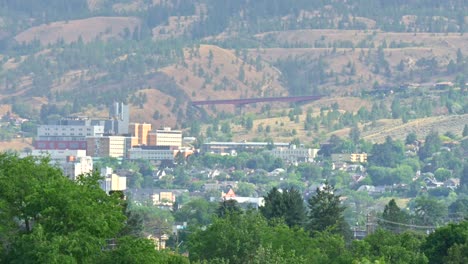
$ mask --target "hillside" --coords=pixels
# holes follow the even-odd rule
[[[382,98],[366,95],[381,90],[395,90],[402,84],[420,84],[427,88],[440,81],[450,81],[458,85],[462,83],[467,73],[466,60],[468,38],[464,32],[467,20],[467,8],[458,1],[449,1],[436,5],[426,3],[422,9],[419,1],[411,1],[407,5],[378,3],[371,1],[348,1],[342,4],[332,1],[294,1],[294,11],[287,1],[272,1],[268,3],[242,0],[235,3],[211,0],[203,1],[193,0],[175,1],[74,0],[66,3],[56,2],[50,3],[41,0],[24,7],[8,1],[0,7],[4,14],[0,42],[1,61],[0,104],[11,107],[23,116],[46,122],[47,114],[54,115],[95,113],[101,115],[108,104],[115,100],[129,102],[132,106],[132,121],[149,122],[156,126],[166,125],[187,127],[195,120],[205,123],[217,117],[222,118],[239,115],[239,109],[227,106],[204,107],[200,109],[190,108],[190,101],[199,100],[298,95],[325,95],[323,100],[302,106],[303,112],[299,119],[305,119],[305,109],[312,108],[316,114],[320,109],[331,106],[330,98],[340,98],[340,111],[356,113],[362,105],[370,109],[374,101]],[[257,104],[242,108],[242,115],[252,114],[256,126],[271,122],[264,120],[265,107],[278,114],[291,106],[283,104]],[[430,115],[446,115],[451,109],[445,104],[444,93],[437,94],[430,92],[435,105]],[[341,129],[341,125],[334,127],[320,127],[316,133],[296,127],[296,135],[309,139]],[[235,138],[258,138],[255,129],[247,133],[234,128]],[[56,105],[57,111],[38,116],[42,105]],[[278,128],[277,137],[283,140],[291,139],[292,135]],[[361,102],[350,108],[345,101],[350,98]],[[453,103],[459,108],[466,108],[459,97]],[[409,111],[412,119],[424,117],[415,111]],[[383,98],[388,107],[397,97]],[[410,106],[413,102],[403,98],[403,105]]]
[[[28,44],[34,41],[38,41],[43,46],[63,41],[64,43],[69,44],[80,40],[87,43],[97,39],[105,41],[111,38],[118,39],[126,38],[126,35],[133,33],[135,29],[139,28],[141,23],[140,19],[133,17],[91,17],[91,18],[67,21],[59,21],[32,27],[20,33],[14,37],[16,42]]]

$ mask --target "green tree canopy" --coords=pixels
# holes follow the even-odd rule
[[[78,181],[72,181],[65,177],[58,168],[50,166],[48,159],[37,159],[32,157],[22,158],[9,154],[0,154],[0,263],[135,263],[127,260],[132,259],[140,263],[168,263],[173,260],[169,257],[165,257],[156,251],[153,244],[145,239],[134,236],[120,236],[131,234],[131,228],[123,228],[127,225],[134,224],[130,217],[127,221],[124,213],[126,206],[118,193],[108,195],[100,188],[99,183],[100,178],[98,174],[83,175]],[[110,247],[109,241],[114,241],[115,247]]]
[[[349,227],[344,218],[343,213],[345,209],[340,200],[340,195],[335,194],[335,188],[327,183],[321,188],[317,188],[315,195],[308,199],[308,205],[309,209],[308,220],[309,222],[306,227],[311,232],[320,232],[329,229],[334,233],[345,234],[349,233]]]
[[[265,218],[269,219],[280,218],[284,220],[286,224],[290,227],[297,226],[302,226],[305,220],[306,215],[303,198],[299,191],[293,188],[284,190],[280,192],[275,186],[265,197],[265,205],[262,207],[260,207],[260,211]]]

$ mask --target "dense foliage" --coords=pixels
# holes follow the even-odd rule
[[[109,195],[99,188],[99,175],[85,175],[76,182],[71,181],[61,173],[59,169],[49,165],[47,159],[22,158],[9,154],[0,154],[0,239],[1,243],[0,262],[5,263],[127,263],[135,261],[139,263],[172,263],[174,258],[155,251],[155,245],[148,240],[132,235],[126,235],[124,231],[129,222],[124,213],[124,202],[116,195]]]

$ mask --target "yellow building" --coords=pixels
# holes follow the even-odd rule
[[[350,162],[357,163],[363,163],[367,162],[367,153],[352,153],[350,157]]]
[[[333,162],[344,162],[359,163],[363,163],[367,162],[367,153],[341,153],[339,154],[332,154],[331,157]]]
[[[180,148],[182,145],[182,131],[178,130],[173,130],[169,127],[165,127],[165,128],[158,130],[149,132],[148,137],[148,145],[153,146],[162,146],[175,147]]]
[[[151,130],[152,129],[152,125],[151,124],[143,123],[131,123],[129,126],[129,131],[131,135],[132,136],[137,138],[137,144],[134,145],[149,145],[148,142],[148,134]],[[132,144],[134,143],[136,142],[132,142]]]

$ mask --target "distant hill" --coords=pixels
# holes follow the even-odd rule
[[[33,41],[38,41],[41,45],[45,46],[63,41],[64,43],[69,44],[80,40],[86,43],[98,39],[104,41],[111,38],[118,39],[126,38],[136,30],[140,30],[141,22],[139,18],[131,17],[94,17],[90,18],[77,20],[52,22],[48,24],[43,24],[39,26],[32,27],[18,34],[13,38],[19,43],[30,43]]]
[[[0,2],[0,47],[2,68],[0,76],[0,104],[10,106],[23,115],[45,121],[49,115],[57,115],[92,113],[101,114],[106,105],[116,100],[129,102],[132,106],[132,120],[151,122],[156,126],[167,125],[189,126],[193,120],[208,121],[208,117],[222,117],[238,114],[234,108],[221,106],[194,109],[190,107],[190,100],[319,94],[333,97],[356,98],[369,108],[373,99],[365,95],[380,90],[393,90],[406,83],[420,83],[430,85],[439,81],[451,81],[459,85],[468,73],[466,59],[468,38],[465,33],[468,9],[463,0],[439,1],[384,1],[362,0],[357,1],[279,0],[264,1],[196,0],[146,1],[109,0],[35,1],[29,0],[7,1]],[[264,114],[264,104],[244,107],[244,113]],[[272,104],[273,110],[281,111],[289,105]],[[41,111],[42,105],[54,105],[53,111]],[[315,104],[330,107],[326,97]],[[388,106],[392,97],[382,99]],[[255,130],[246,134],[255,138]],[[340,109],[344,109],[346,103],[340,103]],[[292,136],[284,132],[285,138]]]

